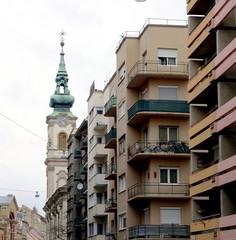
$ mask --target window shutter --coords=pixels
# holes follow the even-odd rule
[[[170,57],[177,58],[177,49],[158,49],[158,57],[168,57],[166,58]]]
[[[161,224],[181,224],[180,217],[180,208],[170,207],[162,207],[160,210],[161,220]]]

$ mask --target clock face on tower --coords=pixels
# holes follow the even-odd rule
[[[63,117],[59,117],[58,119],[58,123],[63,126],[65,126],[67,124],[68,120],[64,115]]]

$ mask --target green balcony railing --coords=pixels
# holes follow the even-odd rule
[[[160,225],[142,225],[134,226],[129,228],[129,239],[135,239],[140,238],[144,239],[149,238],[188,238],[190,237],[190,227],[189,225],[169,224],[164,224]]]
[[[189,184],[185,183],[170,184],[152,183],[138,183],[128,188],[128,199],[142,195],[143,196],[147,196],[148,198],[148,195],[157,196],[157,197],[161,195],[181,196],[189,196]]]
[[[112,139],[116,139],[117,137],[117,129],[116,128],[112,128],[109,133],[106,134],[105,139],[105,144],[110,143],[108,142]]]
[[[189,106],[187,102],[188,101],[172,100],[138,100],[128,111],[128,120],[129,120],[136,114],[140,112],[164,112],[183,113],[189,113]]]
[[[104,107],[105,111],[104,112],[105,115],[109,110],[109,109],[116,106],[117,104],[117,98],[114,96],[112,96],[107,102]]]
[[[75,149],[74,152],[74,156],[75,158],[79,158],[82,157],[82,154],[80,150],[79,149]]]

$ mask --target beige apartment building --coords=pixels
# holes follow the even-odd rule
[[[88,218],[90,223],[88,233],[89,239],[103,239],[105,234],[107,239],[141,239],[145,238],[156,239],[188,239],[190,235],[189,230],[189,225],[191,221],[191,199],[189,193],[190,155],[188,146],[189,110],[187,99],[188,72],[186,47],[188,34],[186,22],[162,21],[150,18],[139,32],[126,32],[117,46],[116,55],[116,71],[102,91],[96,90],[92,85],[88,101],[89,111],[88,136],[89,143],[88,160],[89,164],[88,183]],[[92,189],[96,189],[96,199],[100,204],[99,208],[91,210]],[[91,173],[93,169],[92,164],[97,164],[97,175],[101,175],[100,181],[93,179]],[[95,218],[98,223],[96,227],[91,225]],[[96,143],[93,142],[96,135]]]
[[[227,240],[236,239],[236,150],[235,146],[236,140],[235,126],[236,87],[235,83],[236,75],[236,0],[188,0],[187,12],[189,15],[189,27],[188,52],[190,71],[190,79],[188,88],[189,94],[188,99],[190,106],[191,118],[190,139],[192,174],[190,178],[190,182],[191,186],[190,191],[193,201],[193,221],[191,225],[191,239],[196,240]]]
[[[103,240],[105,237],[107,225],[107,213],[105,213],[105,201],[107,198],[107,180],[105,180],[106,166],[108,151],[107,149],[104,149],[105,143],[105,135],[107,130],[107,126],[108,120],[103,114],[104,98],[104,91],[95,89],[95,85],[92,84],[88,101],[88,112],[89,110],[88,119],[88,186],[87,191],[88,201],[87,205],[88,207],[87,214],[88,218],[87,221],[88,235],[89,239]]]

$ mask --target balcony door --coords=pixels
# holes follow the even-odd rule
[[[149,208],[144,208],[143,211],[143,221],[144,225],[149,225],[150,223],[150,213]]]

